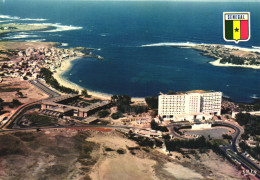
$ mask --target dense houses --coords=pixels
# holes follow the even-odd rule
[[[45,47],[43,48],[28,48],[24,50],[20,50],[17,54],[18,55],[14,54],[13,58],[9,61],[0,65],[1,73],[0,75],[4,77],[10,77],[12,78],[19,77],[26,80],[29,79],[37,79],[37,78],[42,67],[44,67],[50,69],[51,71],[55,71],[55,69],[61,66],[62,61],[71,58],[77,57],[81,57],[85,54],[84,53],[70,49],[65,49],[53,47],[49,48]]]

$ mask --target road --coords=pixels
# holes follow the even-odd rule
[[[17,109],[14,113],[8,120],[6,123],[1,126],[0,125],[0,130],[3,129],[5,129],[6,130],[9,125],[14,121],[16,121],[17,117],[19,117],[20,114],[24,113],[25,110],[30,107],[36,105],[34,104],[38,104],[42,101],[40,100],[38,100],[33,102],[25,104],[24,104]],[[30,83],[38,88],[49,96],[47,99],[52,98],[58,96],[60,96],[60,94],[52,90],[38,80],[29,80]]]
[[[232,140],[232,145],[229,145],[225,147],[222,147],[222,148],[225,152],[231,156],[239,162],[241,163],[241,165],[247,169],[251,170],[252,169],[256,171],[256,177],[260,179],[260,168],[253,162],[249,159],[245,157],[238,151],[237,147],[239,147],[239,141],[241,137],[241,136],[244,132],[244,129],[240,126],[233,123],[225,122],[217,122],[217,124],[219,124],[231,127],[231,128],[235,129],[236,133]],[[232,153],[233,152],[235,153]]]
[[[69,128],[78,128],[91,127],[100,128],[117,129],[130,129],[134,127],[118,126],[113,126],[97,125],[77,125],[69,126],[65,126],[59,125],[61,126],[44,127],[36,127],[24,128],[8,129],[3,130],[3,129],[1,130],[0,128],[0,134],[3,133],[12,132],[29,131],[35,131],[39,129],[40,130],[56,129]]]
[[[235,135],[234,135],[232,140],[232,144],[222,147],[222,150],[226,152],[226,154],[230,155],[231,156],[239,162],[240,162],[243,167],[247,169],[251,170],[251,169],[256,171],[256,177],[260,179],[260,170],[258,166],[253,162],[249,159],[244,156],[239,152],[238,151],[237,147],[239,147],[239,141],[241,137],[241,136],[244,132],[244,129],[240,126],[237,124],[226,121],[219,121],[214,123],[215,124],[217,124],[229,127],[234,129],[235,131]],[[170,134],[180,139],[188,139],[183,136],[179,135],[178,133],[173,130],[173,124],[172,126],[168,126],[170,130]]]
[[[49,98],[54,98],[52,97],[60,96],[60,94],[52,90],[48,87],[42,83],[38,80],[29,80],[30,83],[35,86],[42,91],[48,95],[49,95]]]

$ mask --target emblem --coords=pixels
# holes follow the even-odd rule
[[[223,36],[224,40],[228,42],[232,42],[239,43],[239,41],[248,41],[250,38],[250,12],[224,12],[223,15]]]

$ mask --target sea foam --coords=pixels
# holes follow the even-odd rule
[[[14,16],[4,15],[0,15],[0,18],[5,19],[18,20],[20,19],[20,17]]]
[[[33,24],[36,25],[41,25],[52,26],[56,28],[57,29],[42,31],[45,32],[56,32],[65,31],[76,30],[83,29],[83,27],[79,27],[70,25],[62,25],[59,23],[43,23],[39,24]]]
[[[140,47],[150,47],[165,46],[176,46],[183,47],[187,47],[199,45],[201,44],[189,42],[163,42],[161,43],[156,43],[143,45]]]
[[[17,34],[15,35],[2,38],[5,39],[22,39],[29,38],[40,37],[38,35],[26,34]]]
[[[29,39],[31,40],[26,40],[26,42],[42,42],[47,40],[45,39]]]
[[[213,44],[198,43],[190,42],[163,42],[161,43],[155,43],[151,44],[141,45],[141,47],[152,47],[165,46],[169,46],[186,47],[190,47],[198,45],[215,45]],[[252,46],[252,48],[240,47],[241,46],[229,45],[219,44],[222,45],[227,48],[234,49],[236,49],[249,52],[259,52],[260,54],[260,47],[256,46]]]
[[[65,46],[63,47],[70,45],[67,43],[62,43],[61,46]]]
[[[4,15],[0,15],[0,18],[5,19],[14,20],[29,21],[45,21],[49,19],[37,18],[21,18],[17,16]]]
[[[26,21],[47,21],[49,19],[37,18],[36,19],[30,18],[23,18],[25,19],[21,19],[19,20]]]

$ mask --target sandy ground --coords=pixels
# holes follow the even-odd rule
[[[184,179],[188,180],[193,179],[193,180],[200,179],[204,179],[204,177],[200,174],[194,171],[193,170],[176,163],[172,162],[169,162],[165,164],[164,167],[165,170],[170,173],[177,179]]]
[[[39,48],[42,47],[52,47],[56,45],[58,43],[48,42],[19,42],[5,41],[1,41],[0,44],[0,49],[25,49],[31,47]]]
[[[24,136],[10,134],[10,137],[7,139],[0,136],[0,149],[13,146],[14,150],[11,154],[7,155],[0,154],[0,167],[2,167],[0,171],[0,179],[52,179],[82,179],[105,180],[135,180],[139,179],[146,180],[205,179],[241,179],[243,178],[235,167],[225,160],[211,151],[203,154],[190,155],[191,158],[185,158],[179,153],[173,152],[173,159],[154,149],[151,149],[147,152],[142,148],[132,151],[127,148],[132,147],[137,147],[136,143],[126,138],[121,134],[114,131],[106,132],[90,130],[84,130],[87,136],[80,140],[84,140],[94,148],[91,153],[89,158],[79,161],[81,149],[78,149],[79,142],[74,137],[77,134],[82,132],[76,129],[57,129],[55,130],[48,130],[32,134],[32,139],[28,136]],[[122,149],[126,152],[120,155],[117,151],[118,149]],[[112,151],[107,151],[108,147]],[[174,157],[178,156],[179,160]],[[17,145],[13,145],[15,141]]]
[[[72,64],[71,63],[71,62],[79,59],[82,57],[78,57],[69,59],[63,61],[61,66],[60,67],[56,69],[56,71],[53,75],[56,80],[62,85],[66,87],[68,87],[72,89],[78,90],[79,92],[84,89],[80,86],[68,80],[62,76],[64,73],[70,70]],[[89,94],[97,98],[99,98],[105,100],[110,100],[112,94],[108,94],[104,93],[96,92],[88,90],[88,94]],[[132,101],[137,102],[145,102],[144,98],[134,98],[136,97],[132,98]]]
[[[152,166],[155,165],[156,162],[152,160],[147,159],[143,159],[135,157],[128,157],[131,155],[125,154],[127,155],[123,155],[115,157],[106,157],[103,161],[94,171],[91,175],[92,179],[99,180],[120,180],[125,179],[123,180],[143,179],[141,180],[159,179],[155,177]]]
[[[125,179],[123,180],[141,179],[143,180],[158,179],[155,174],[153,167],[156,163],[155,161],[147,158],[141,158],[134,156],[127,151],[127,147],[135,147],[138,145],[132,141],[122,137],[122,136],[115,132],[106,133],[106,135],[98,131],[92,138],[89,138],[86,140],[101,144],[101,149],[102,153],[100,159],[93,169],[90,175],[91,178],[97,180],[120,180]],[[123,149],[127,152],[124,154],[119,154],[115,151],[108,151],[103,150],[106,148],[110,148],[114,150]]]
[[[228,161],[221,158],[217,155],[211,151],[207,154],[202,154],[200,157],[200,159],[201,163],[208,167],[214,172],[215,176],[215,178],[225,177],[225,179],[242,179],[241,173],[239,172],[235,166],[231,165]],[[209,159],[210,157],[210,161]]]
[[[26,81],[22,80],[19,78],[7,78],[9,79],[4,79],[4,80],[0,85],[0,87],[4,89],[11,88],[17,88],[21,89],[20,92],[22,92],[25,97],[26,98],[21,98],[17,96],[16,95],[17,92],[16,91],[12,92],[0,92],[0,96],[3,100],[7,102],[11,102],[13,99],[17,99],[21,102],[23,103],[27,103],[38,100],[43,99],[49,97],[40,90]]]
[[[260,66],[252,65],[237,65],[226,63],[224,64],[220,63],[220,60],[222,59],[218,59],[209,63],[215,66],[228,67],[242,67],[247,68],[260,69]]]
[[[20,79],[21,78],[5,78],[3,82],[0,85],[1,90],[0,92],[0,96],[4,101],[5,102],[12,102],[14,98],[15,99],[19,100],[22,103],[29,103],[37,100],[44,99],[48,97],[49,96],[45,94],[40,90],[28,82]],[[11,108],[8,106],[4,106],[3,112],[4,111],[6,111],[6,113],[0,116],[0,125],[3,119],[4,118],[9,117],[15,112],[18,107],[12,108]],[[11,92],[4,92],[9,88],[17,88],[23,93],[24,97],[20,97],[17,95],[17,91],[12,90]]]
[[[124,138],[113,131],[105,135],[102,133],[97,133],[90,138],[88,138],[88,141],[92,141],[101,145],[101,156],[91,172],[90,177],[93,179],[103,180],[104,179],[125,179],[129,180],[142,179],[188,179],[241,179],[243,178],[237,168],[232,165],[221,157],[211,151],[203,154],[190,155],[191,159],[184,158],[182,154],[173,152],[173,159],[156,150],[152,150],[149,154],[142,150],[134,151],[137,154],[132,155],[126,147],[136,147],[137,143]],[[120,155],[114,151],[109,152],[103,150],[108,147],[115,150],[121,148],[126,150],[126,154]],[[175,158],[177,155],[180,159],[179,160]]]

